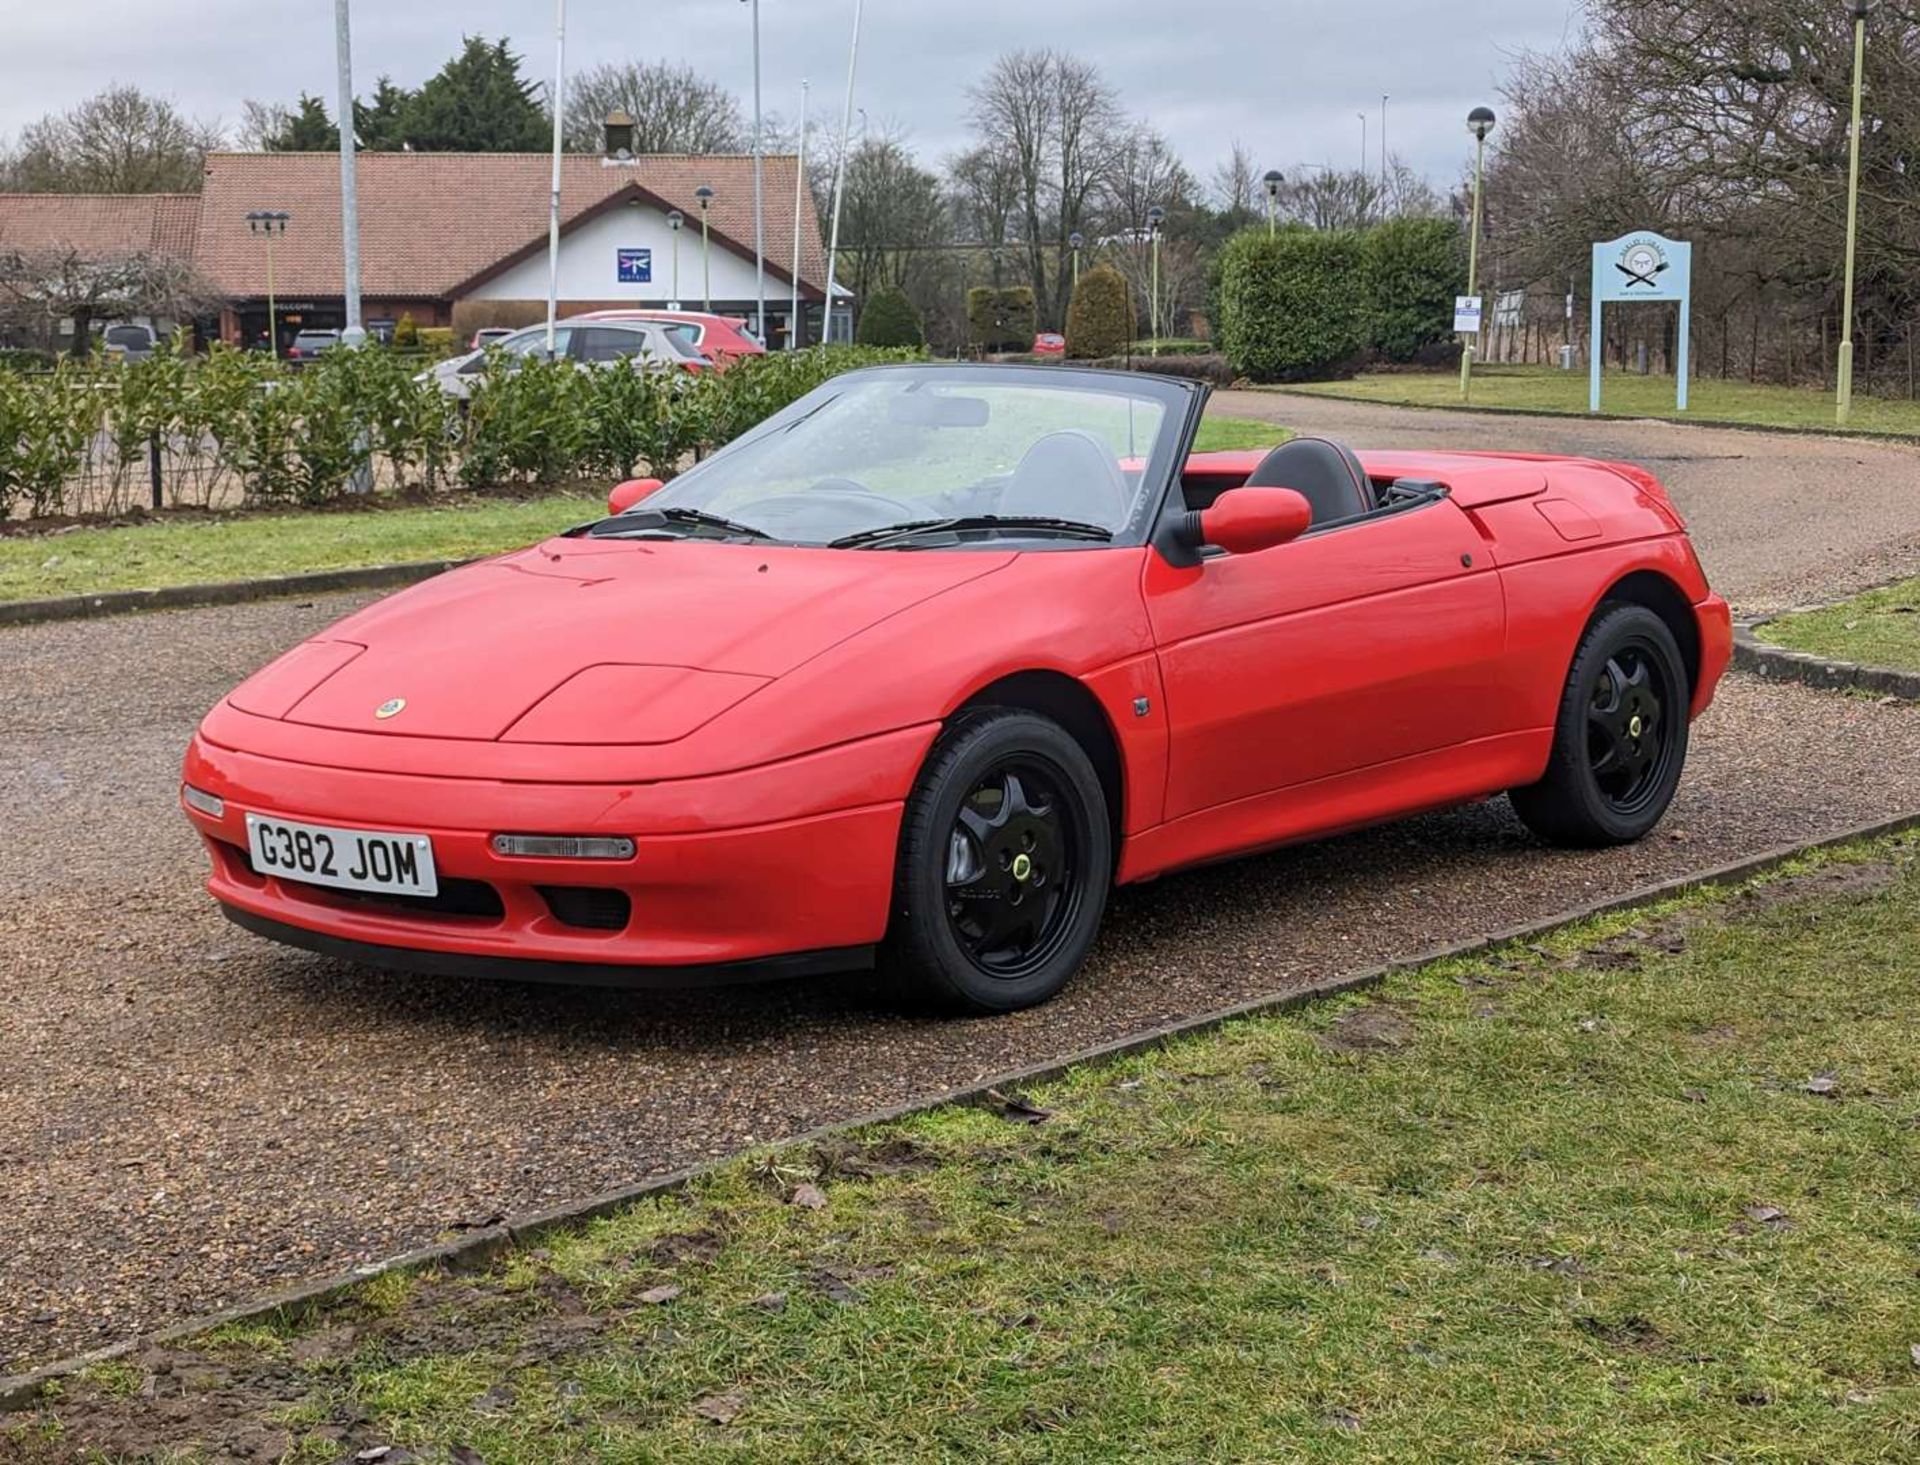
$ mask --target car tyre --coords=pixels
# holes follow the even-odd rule
[[[918,995],[947,1010],[1002,1014],[1046,1002],[1060,991],[1083,962],[1102,920],[1112,880],[1112,835],[1102,784],[1084,749],[1061,725],[1020,709],[988,708],[964,712],[949,725],[926,760],[904,811],[890,924],[882,963]]]
[[[1632,843],[1646,836],[1663,819],[1678,786],[1688,750],[1691,684],[1680,648],[1667,624],[1651,610],[1635,604],[1603,604],[1580,641],[1559,705],[1551,756],[1545,777],[1536,784],[1510,791],[1510,801],[1522,821],[1546,843],[1577,848],[1598,848]]]

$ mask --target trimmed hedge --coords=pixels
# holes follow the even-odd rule
[[[1121,273],[1109,264],[1101,264],[1083,273],[1072,294],[1066,319],[1067,356],[1076,359],[1098,359],[1124,354],[1136,330],[1131,290]]]
[[[418,373],[418,357],[372,344],[363,350],[331,350],[297,372],[265,354],[217,348],[202,360],[164,351],[136,364],[90,366],[65,360],[42,376],[0,371],[0,518],[22,510],[33,517],[121,511],[145,500],[149,443],[161,441],[169,504],[316,504],[345,496],[361,474],[381,488],[431,492],[455,483],[471,488],[650,475],[669,478],[689,455],[718,448],[838,373],[861,366],[919,359],[919,350],[835,346],[744,358],[723,373],[580,368],[568,362],[529,361],[513,370],[496,360],[478,380],[466,410]]]
[[[925,335],[920,315],[904,292],[896,286],[882,286],[874,292],[861,313],[855,335],[855,344],[873,347],[918,347],[925,345]]]
[[[966,306],[971,343],[986,352],[1030,350],[1035,336],[1037,315],[1034,292],[1031,287],[1012,287],[1006,288],[976,287],[968,290]]]
[[[1296,226],[1270,236],[1264,228],[1244,231],[1230,239],[1221,254],[1219,341],[1234,371],[1257,382],[1295,381],[1351,374],[1361,365],[1368,340],[1370,318],[1363,274],[1366,252],[1363,237],[1353,232],[1311,232]]]
[[[1467,262],[1464,235],[1454,222],[1441,219],[1399,219],[1380,224],[1366,234],[1364,277],[1371,319],[1371,344],[1382,360],[1397,364],[1414,364],[1452,341],[1453,299],[1466,291]]]

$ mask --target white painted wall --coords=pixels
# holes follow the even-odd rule
[[[623,204],[563,235],[560,248],[559,297],[562,302],[621,302],[663,307],[674,298],[673,232],[666,224],[664,211],[644,204]],[[545,250],[515,266],[470,293],[467,298],[478,300],[545,300],[548,289],[548,257]],[[756,294],[752,259],[744,259],[717,244],[711,246],[712,297],[716,301],[751,302]],[[700,233],[697,212],[688,215],[679,237],[680,301],[687,309],[700,309],[703,298]],[[653,282],[643,285],[619,283],[617,251],[623,248],[652,248]],[[786,299],[789,287],[769,272],[766,279],[769,301]]]

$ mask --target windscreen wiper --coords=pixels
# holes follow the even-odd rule
[[[1112,531],[1098,525],[1066,519],[1042,516],[1010,516],[986,514],[917,521],[860,531],[831,541],[830,548],[883,548],[895,543],[943,533],[988,532],[1001,531],[1019,534],[1041,535],[1109,543],[1113,537]]]
[[[769,541],[775,537],[759,528],[699,509],[686,507],[666,507],[638,510],[601,520],[568,533],[593,537],[624,537],[631,534],[657,532],[665,528],[682,526],[715,530],[731,535]]]

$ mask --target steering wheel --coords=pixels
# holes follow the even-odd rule
[[[920,511],[911,505],[875,492],[854,480],[842,477],[819,479],[809,490],[779,494],[741,506],[741,511],[763,527],[770,510],[773,517],[800,520],[818,515],[823,511],[846,513],[869,519],[869,523],[853,523],[844,532],[853,532],[866,527],[880,527],[920,516]]]

